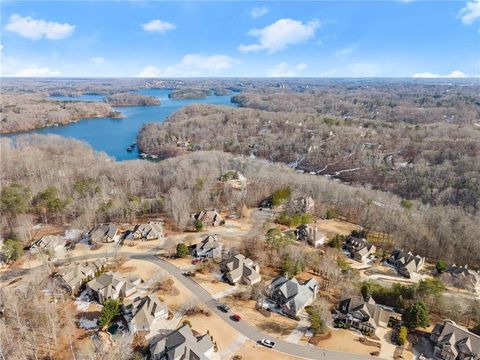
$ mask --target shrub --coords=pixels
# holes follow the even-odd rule
[[[408,330],[405,326],[401,326],[399,330],[397,340],[397,344],[401,346],[405,344],[407,340]]]
[[[326,212],[326,218],[327,220],[331,219],[335,219],[339,216],[338,215],[335,210],[331,209],[328,209]]]
[[[183,258],[187,256],[189,253],[189,251],[187,245],[183,243],[178,243],[176,249],[177,257]]]
[[[328,246],[334,248],[340,249],[341,248],[345,238],[345,236],[338,234],[337,234],[328,242]]]
[[[114,318],[120,314],[120,305],[121,305],[119,300],[109,299],[105,301],[105,302],[98,320],[98,325],[102,328],[106,326],[111,325],[110,324]]]
[[[22,244],[17,240],[15,239],[7,239],[4,243],[2,248],[1,251],[3,253],[7,260],[11,261],[15,261],[22,257],[24,252]]]
[[[442,259],[438,260],[435,266],[436,269],[438,273],[441,273],[445,271],[447,267],[446,261]]]
[[[202,231],[204,226],[202,221],[198,220],[195,220],[194,223],[195,230],[198,232]]]
[[[290,199],[291,191],[289,187],[285,188],[281,189],[274,192],[272,196],[272,204],[274,207],[280,205]]]

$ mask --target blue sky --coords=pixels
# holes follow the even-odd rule
[[[266,77],[270,76],[345,77],[480,76],[480,0],[438,1],[393,0],[389,1],[233,2],[224,1],[212,2],[84,1],[80,2],[2,1],[1,6],[1,76],[62,76],[66,77],[107,76],[135,77],[232,76]]]

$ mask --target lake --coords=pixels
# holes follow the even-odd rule
[[[154,96],[160,99],[162,105],[156,106],[139,106],[115,107],[115,110],[122,112],[126,117],[121,119],[105,118],[99,118],[83,119],[78,122],[56,127],[51,127],[34,130],[28,133],[54,134],[72,138],[84,141],[91,145],[95,150],[104,152],[118,160],[128,160],[138,158],[138,153],[136,149],[131,152],[127,152],[127,147],[135,141],[138,133],[143,124],[151,122],[163,122],[172,113],[187,105],[195,103],[203,103],[232,106],[236,106],[230,102],[232,95],[218,96],[213,95],[204,99],[171,100],[167,97],[171,90],[165,89],[143,89],[135,92],[143,95]],[[83,95],[75,97],[52,97],[53,99],[67,101],[81,100],[84,101],[102,101],[103,96],[99,95]]]

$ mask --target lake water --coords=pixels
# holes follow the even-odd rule
[[[138,154],[137,149],[131,152],[127,152],[127,147],[135,141],[138,133],[143,124],[151,122],[163,122],[172,113],[187,105],[195,103],[203,103],[234,106],[230,101],[232,95],[220,96],[213,96],[203,99],[172,100],[167,97],[171,90],[161,89],[143,89],[136,92],[143,95],[155,96],[160,99],[162,105],[156,106],[141,106],[115,107],[116,110],[121,112],[127,117],[121,119],[103,118],[83,119],[76,123],[55,127],[42,128],[28,133],[54,134],[73,138],[84,141],[90,144],[95,150],[104,152],[118,160],[126,160],[138,158]],[[102,101],[103,96],[97,95],[83,95],[76,97],[51,97],[58,100],[65,100]]]

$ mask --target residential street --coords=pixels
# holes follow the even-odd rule
[[[258,343],[263,338],[273,340],[276,344],[275,348],[271,351],[278,351],[290,355],[308,359],[345,360],[362,360],[371,359],[371,357],[322,349],[317,347],[306,345],[299,345],[275,338],[264,333],[242,320],[238,322],[230,320],[231,312],[225,313],[218,309],[219,302],[213,298],[210,294],[192,279],[183,275],[180,269],[164,260],[159,258],[152,252],[140,254],[131,252],[122,252],[121,254],[131,259],[135,259],[148,261],[157,265],[167,272],[192,292],[196,298],[207,306],[229,325],[244,336]],[[70,261],[92,260],[105,257],[107,255],[112,258],[114,253],[104,254],[95,254],[71,258]],[[34,271],[39,268],[34,268],[29,271]]]

